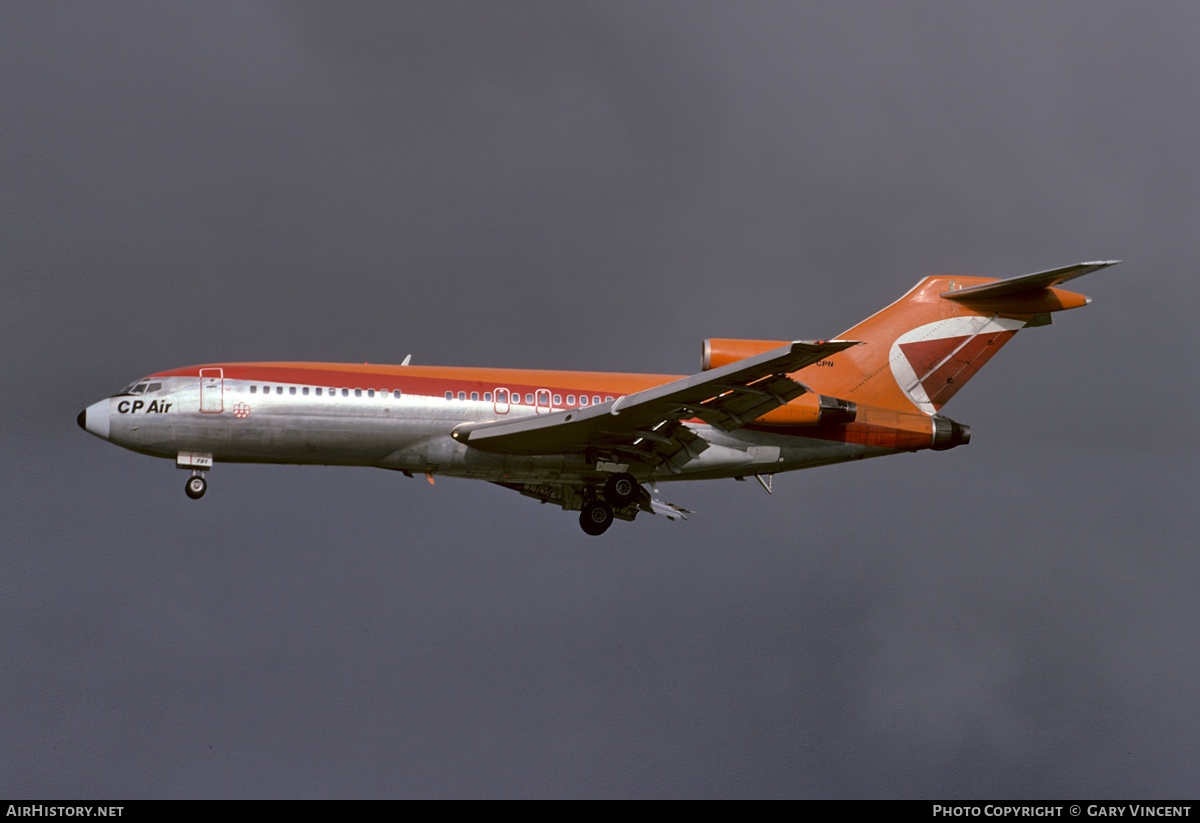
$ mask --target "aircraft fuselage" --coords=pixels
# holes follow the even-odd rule
[[[451,435],[459,425],[548,414],[568,409],[605,407],[624,395],[676,380],[665,375],[453,369],[410,366],[347,366],[336,364],[215,364],[163,372],[141,379],[137,395],[124,393],[92,404],[80,416],[80,425],[93,434],[138,453],[173,459],[182,453],[209,455],[214,462],[273,463],[366,466],[511,483],[582,482],[596,474],[595,464],[585,454],[519,455],[484,451],[456,441]],[[723,432],[697,420],[687,422],[711,445],[677,471],[662,468],[638,480],[668,481],[768,474],[855,459],[896,451],[829,437],[830,433],[812,429],[784,434],[778,426]],[[928,432],[917,437],[933,445]]]

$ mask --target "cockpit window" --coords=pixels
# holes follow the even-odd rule
[[[143,378],[129,384],[114,396],[140,395],[146,393],[150,393],[162,390],[163,382],[150,382],[148,378]]]
[[[145,380],[140,380],[130,384],[120,391],[116,396],[129,395],[138,395],[144,392],[147,384]]]

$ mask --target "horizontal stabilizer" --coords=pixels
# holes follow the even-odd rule
[[[1117,260],[1087,262],[1052,270],[1020,276],[967,288],[941,293],[941,297],[958,301],[969,301],[1011,296],[1025,294],[1051,288],[1059,284],[1121,262]]]

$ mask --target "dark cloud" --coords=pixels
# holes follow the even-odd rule
[[[1196,433],[1180,419],[1195,402],[1191,262],[1199,258],[1200,160],[1196,146],[1197,11],[1189,4],[734,4],[693,3],[7,4],[0,8],[0,233],[5,523],[0,582],[7,718],[0,782],[27,796],[649,796],[1188,797],[1196,790],[1197,686]],[[663,494],[700,512],[685,525],[654,518],[587,540],[572,517],[488,485],[334,468],[219,466],[200,505],[183,498],[181,472],[82,435],[73,423],[79,409],[143,373],[194,362],[267,359],[365,360],[689,373],[702,338],[834,336],[933,273],[1009,276],[1098,257],[1129,261],[1078,282],[1095,304],[1019,336],[947,410],[974,427],[971,447],[778,476],[770,498],[753,483],[681,484]]]

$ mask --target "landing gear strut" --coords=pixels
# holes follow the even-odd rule
[[[595,500],[591,500],[584,503],[580,515],[580,525],[584,532],[592,536],[598,536],[604,533],[611,525],[614,519],[612,507],[605,502]]]
[[[199,499],[204,496],[207,488],[206,480],[202,474],[197,473],[187,479],[185,486],[185,492],[188,497],[192,499]]]

